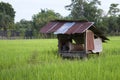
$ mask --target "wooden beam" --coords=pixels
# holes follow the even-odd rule
[[[87,55],[87,31],[85,31],[84,34],[84,42],[85,48],[84,46],[85,50],[85,54]]]

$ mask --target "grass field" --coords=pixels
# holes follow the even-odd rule
[[[0,40],[0,80],[120,80],[120,37],[110,37],[110,41],[107,41],[109,42],[103,44],[103,51],[99,57],[91,57],[87,60],[71,60],[63,59],[57,55],[57,40],[55,39],[46,39],[26,40]]]

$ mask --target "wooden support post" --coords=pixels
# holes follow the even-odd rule
[[[84,53],[85,56],[83,57],[87,57],[87,31],[85,31],[84,34],[84,46],[85,44],[84,48],[85,54]]]
[[[57,35],[58,41],[58,51],[60,54],[61,50],[61,41],[59,35]]]

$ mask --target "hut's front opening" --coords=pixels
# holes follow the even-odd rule
[[[84,57],[88,55],[90,53],[95,53],[93,52],[97,53],[100,52],[102,48],[101,45],[102,47],[102,43],[101,39],[94,34],[91,30],[87,30],[86,32],[82,33],[68,34],[59,34],[57,35],[58,39],[58,49],[61,56],[66,57]],[[97,40],[97,45],[95,42],[98,38],[100,41],[100,43],[99,45]],[[98,46],[97,49],[98,50],[95,50],[96,48],[95,44]]]
[[[60,55],[62,55],[64,57],[80,57],[81,55],[81,57],[85,56],[86,47],[85,46],[86,42],[85,38],[85,34],[83,33],[79,34],[69,34],[71,35],[63,34],[59,34],[57,35],[58,39],[58,48]]]
[[[79,51],[83,51],[84,49],[84,45],[85,41],[83,36],[85,35],[81,34],[75,34],[71,35],[59,34],[58,37],[59,44],[58,42],[59,50],[59,52],[66,52]]]

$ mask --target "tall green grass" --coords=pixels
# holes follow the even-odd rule
[[[109,42],[103,44],[103,51],[99,57],[91,57],[87,59],[89,60],[80,60],[74,59],[76,60],[71,60],[63,59],[57,55],[57,40],[55,39],[48,39],[24,40],[0,40],[0,80],[119,80],[120,78],[119,74],[120,72],[120,37],[110,37],[110,41],[107,41]]]

